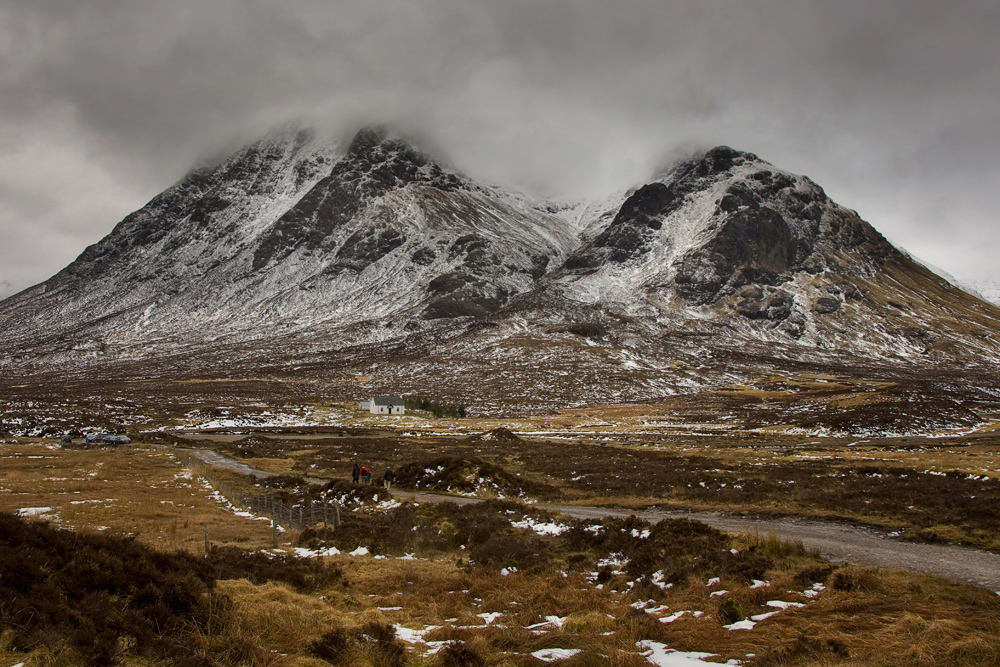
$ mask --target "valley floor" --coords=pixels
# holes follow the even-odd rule
[[[380,421],[330,432],[187,433],[119,448],[66,449],[53,440],[10,438],[1,446],[0,509],[88,534],[131,537],[160,550],[203,554],[207,540],[217,561],[226,550],[303,556],[333,574],[302,576],[290,565],[228,571],[219,563],[214,595],[228,599],[225,622],[187,637],[210,664],[315,665],[325,664],[530,665],[551,662],[567,665],[800,664],[847,665],[990,664],[1000,659],[1000,597],[990,591],[896,570],[899,565],[871,566],[860,553],[830,561],[800,544],[740,523],[756,519],[677,511],[685,494],[653,496],[641,481],[663,467],[704,481],[765,466],[768,476],[825,461],[836,480],[859,464],[873,467],[850,479],[886,480],[885,471],[922,485],[944,482],[989,489],[994,471],[990,433],[915,440],[867,443],[782,439],[770,443],[671,438],[657,441],[638,433],[527,432],[448,433],[437,420],[421,431]],[[248,495],[279,497],[291,504],[315,497],[337,500],[343,523],[334,531],[317,522],[303,531],[279,520],[277,534],[266,517],[235,506]],[[14,664],[78,664],[92,647],[19,634],[17,624],[2,618],[0,658]],[[388,493],[379,486],[353,487],[348,474],[355,458],[380,473],[391,464],[403,489]],[[227,471],[209,468],[188,452],[194,448],[201,457],[220,447],[270,476],[253,477],[237,464]],[[121,645],[119,658],[126,663],[143,642],[135,638]],[[609,475],[608,461],[622,469],[627,460],[644,474]],[[604,454],[592,473],[579,467],[599,450]],[[148,649],[147,664],[169,664],[171,659]],[[932,546],[879,539],[877,543],[908,549]],[[866,534],[854,527],[843,533],[845,546]],[[726,504],[708,498],[691,505],[717,510]],[[777,525],[809,529],[813,523],[786,519]],[[689,518],[714,520],[728,535]],[[960,475],[930,474],[953,465]],[[591,475],[605,482],[574,487]]]

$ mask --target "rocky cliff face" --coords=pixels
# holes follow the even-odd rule
[[[782,171],[753,155],[721,146],[676,166],[651,182],[602,202],[575,206],[537,201],[446,169],[397,136],[369,127],[344,146],[299,129],[276,132],[214,168],[194,172],[134,213],[52,279],[0,303],[0,365],[12,371],[122,365],[147,369],[168,359],[171,372],[227,372],[246,367],[352,369],[432,382],[455,376],[512,384],[507,393],[590,391],[596,397],[637,399],[752,372],[751,365],[701,372],[702,360],[737,352],[746,359],[834,363],[860,358],[882,365],[888,359],[910,365],[994,363],[1000,353],[1000,311],[962,292],[901,254],[855,213],[836,204],[812,180]],[[557,368],[574,380],[560,385],[537,381]]]

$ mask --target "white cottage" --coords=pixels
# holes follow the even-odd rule
[[[397,396],[376,396],[370,402],[370,413],[375,414],[387,414],[400,415],[405,414],[404,402],[402,398]]]

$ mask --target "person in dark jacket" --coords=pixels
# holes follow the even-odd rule
[[[360,469],[359,464],[355,463],[353,468],[352,475],[352,483],[357,486],[360,476]]]
[[[390,467],[387,467],[383,476],[383,483],[386,490],[390,489],[391,485],[395,478],[394,474]]]

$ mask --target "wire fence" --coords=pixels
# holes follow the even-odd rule
[[[277,498],[273,495],[251,495],[245,494],[217,475],[210,466],[196,457],[185,454],[181,454],[193,470],[204,479],[233,505],[258,516],[268,516],[278,525],[288,528],[303,530],[321,523],[326,528],[331,527],[335,529],[340,528],[340,507],[337,502],[326,499],[298,499],[291,502]]]

